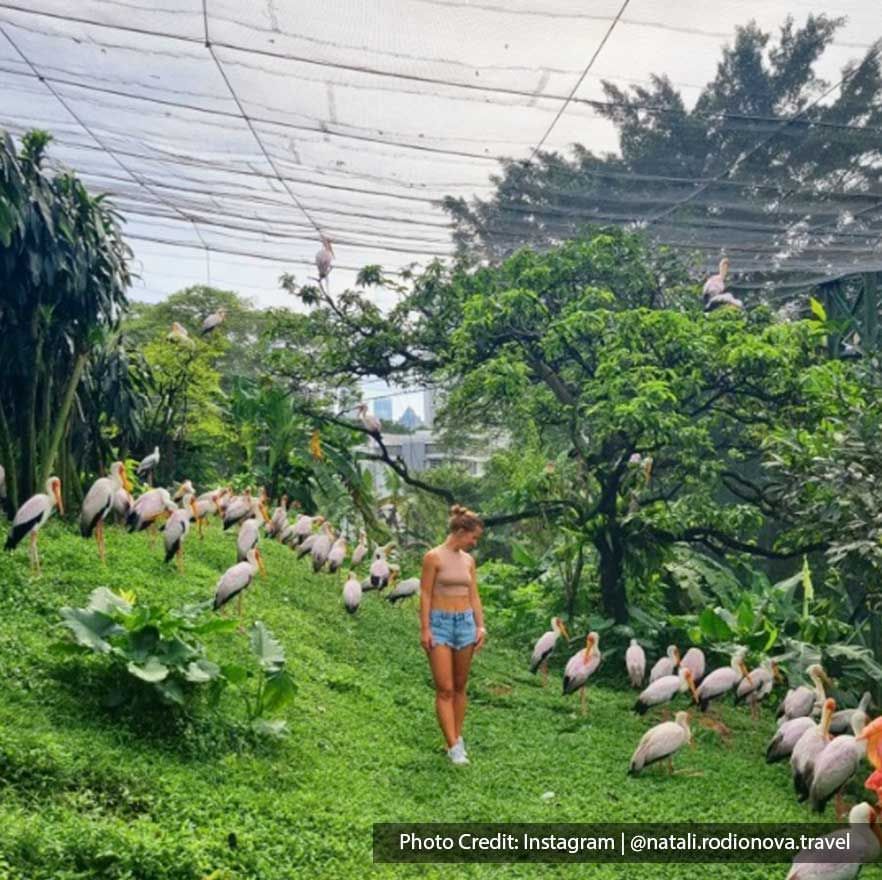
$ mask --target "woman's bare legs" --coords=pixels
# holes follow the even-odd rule
[[[457,727],[454,706],[455,693],[454,688],[454,661],[455,653],[452,648],[446,645],[438,645],[433,647],[429,655],[430,665],[436,689],[436,711],[439,725],[449,748],[455,744],[457,737]]]
[[[474,646],[469,646],[463,649],[453,652],[453,711],[454,709],[456,739],[462,735],[462,729],[468,703],[466,689],[469,673],[474,651]]]

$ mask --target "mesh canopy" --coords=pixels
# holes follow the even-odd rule
[[[444,196],[489,198],[501,156],[529,162],[547,151],[569,152],[577,142],[598,157],[621,149],[603,79],[625,90],[665,74],[690,108],[718,68],[723,47],[748,20],[775,34],[790,13],[801,26],[810,12],[847,17],[815,69],[828,85],[817,90],[815,105],[831,104],[860,71],[882,30],[878,4],[860,0],[827,4],[777,0],[720,2],[624,0],[406,0],[247,3],[242,0],[30,0],[27,6],[0,2],[0,125],[18,136],[33,127],[48,129],[55,139],[49,155],[80,173],[90,189],[109,192],[127,221],[126,233],[142,268],[135,294],[153,299],[193,282],[233,287],[265,304],[290,303],[276,282],[284,270],[304,281],[311,276],[320,232],[332,237],[337,258],[333,287],[340,289],[364,263],[380,263],[389,270],[454,253],[450,217],[440,204]],[[804,105],[777,117],[744,114],[742,100],[736,113],[713,112],[699,136],[719,130],[739,140],[739,153],[709,151],[687,175],[676,156],[623,172],[603,189],[565,190],[555,204],[536,208],[548,236],[565,235],[577,224],[595,221],[642,226],[663,242],[701,252],[709,268],[726,252],[734,269],[787,290],[854,272],[882,270],[882,127],[857,121],[819,123]],[[497,222],[492,233],[502,252],[520,244],[519,205]],[[847,150],[847,169],[822,179],[812,176],[811,165],[826,150]],[[658,113],[647,107],[647,127]]]

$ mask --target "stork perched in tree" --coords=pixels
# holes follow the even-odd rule
[[[333,267],[333,260],[335,256],[333,249],[333,242],[328,236],[321,235],[322,246],[316,254],[315,261],[318,273],[318,281],[321,286],[328,277]]]
[[[673,776],[672,756],[685,745],[692,743],[689,712],[681,711],[676,713],[674,721],[666,721],[652,727],[641,739],[630,762],[628,774],[636,777],[645,766],[667,758],[669,771]]]
[[[217,583],[213,606],[214,610],[222,609],[233,597],[238,597],[238,617],[242,617],[242,593],[251,583],[259,570],[265,577],[265,568],[258,548],[254,547],[248,553],[246,561],[237,563],[226,570]]]
[[[725,257],[720,260],[718,274],[713,275],[708,278],[704,285],[702,294],[703,298],[703,303],[706,307],[713,297],[721,295],[726,292],[726,284],[729,268],[729,259]]]
[[[184,571],[183,554],[183,541],[189,530],[191,522],[196,518],[196,501],[192,494],[188,493],[181,508],[174,511],[170,516],[165,526],[164,532],[165,560],[166,564],[175,556],[178,570],[182,575]]]
[[[597,669],[603,656],[599,650],[599,635],[595,632],[591,632],[587,635],[585,648],[570,658],[565,668],[563,683],[563,694],[566,695],[579,690],[582,715],[586,713],[586,702],[585,689],[588,679]]]
[[[636,688],[641,688],[645,674],[646,662],[646,658],[644,650],[639,644],[637,639],[632,638],[625,655],[625,659],[626,669],[632,686]]]
[[[80,531],[83,538],[89,538],[94,530],[101,562],[105,562],[104,530],[104,521],[114,505],[116,495],[121,489],[127,492],[131,489],[124,463],[117,461],[111,465],[110,476],[97,479],[90,488],[83,502],[80,515]]]
[[[140,461],[136,468],[136,472],[139,478],[142,478],[153,474],[160,460],[160,453],[158,445],[154,447],[153,452]]]
[[[170,330],[166,338],[169,341],[189,349],[195,348],[195,341],[189,335],[188,331],[179,322],[173,322]]]
[[[542,673],[542,686],[545,687],[547,683],[548,668],[547,663],[548,659],[555,649],[558,639],[562,636],[569,640],[569,633],[563,620],[559,616],[551,619],[551,628],[538,639],[534,646],[530,662],[530,671],[535,674],[541,667]]]
[[[37,532],[57,507],[60,514],[64,513],[61,492],[61,481],[57,476],[51,476],[45,484],[46,492],[34,495],[20,506],[13,519],[12,528],[7,537],[5,550],[13,550],[26,535],[30,534],[30,542],[29,553],[31,564],[38,574],[40,573],[40,564],[37,546]]]
[[[382,426],[381,422],[375,415],[368,412],[368,408],[366,403],[361,403],[356,408],[361,422],[366,431],[375,439],[379,441],[381,436]]]
[[[227,314],[227,308],[221,308],[216,311],[208,315],[203,321],[200,329],[201,335],[205,336],[213,331],[225,321]]]

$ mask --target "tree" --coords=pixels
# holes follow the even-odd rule
[[[10,136],[4,132],[0,146],[0,334],[5,342],[0,353],[0,373],[4,385],[0,397],[0,458],[6,468],[10,502],[13,506],[43,484],[69,450],[70,434],[68,427],[75,397],[93,354],[113,335],[127,301],[130,252],[122,238],[117,215],[101,195],[91,195],[71,171],[52,173],[43,166],[50,135],[36,130],[24,136],[19,154]]]
[[[652,76],[651,84],[622,89],[608,81],[603,84],[605,99],[593,108],[618,128],[621,155],[596,155],[586,146],[576,144],[570,157],[543,151],[531,162],[504,160],[493,194],[485,199],[446,198],[445,205],[455,223],[455,240],[461,254],[500,261],[525,243],[540,248],[575,237],[587,224],[609,222],[624,225],[653,218],[649,230],[658,241],[704,249],[715,263],[720,251],[740,247],[769,257],[738,272],[751,283],[779,279],[781,271],[798,278],[798,269],[774,265],[781,255],[824,244],[822,236],[834,233],[837,219],[849,215],[847,235],[837,242],[835,259],[841,263],[864,261],[879,237],[871,235],[876,213],[866,210],[865,194],[878,191],[882,175],[878,142],[862,134],[882,126],[882,69],[876,48],[843,71],[841,87],[823,101],[817,101],[829,87],[813,70],[843,20],[811,15],[800,29],[788,18],[775,43],[753,23],[737,29],[734,44],[725,49],[715,77],[702,91],[691,110],[667,76]],[[790,233],[801,225],[821,228],[797,244]],[[799,116],[787,125],[780,121]]]
[[[846,416],[855,381],[847,365],[826,360],[821,322],[776,323],[769,311],[702,313],[697,289],[685,284],[686,275],[665,253],[653,254],[636,235],[607,228],[542,254],[524,248],[498,266],[474,269],[429,267],[385,317],[359,292],[351,290],[332,303],[327,296],[299,324],[316,345],[328,338],[329,346],[310,366],[299,357],[287,362],[292,381],[303,382],[317,376],[362,374],[372,366],[386,375],[430,381],[448,388],[447,417],[454,424],[506,429],[513,442],[508,467],[499,459],[497,476],[507,488],[492,499],[510,508],[485,510],[491,523],[515,522],[542,516],[573,543],[566,560],[577,587],[588,551],[596,555],[602,610],[620,623],[629,617],[625,574],[646,575],[676,543],[687,542],[716,553],[741,552],[768,558],[791,558],[825,545],[827,534],[806,543],[794,537],[763,490],[763,442],[771,425],[812,433],[822,416]],[[779,535],[771,547],[756,540],[761,527],[774,521]],[[418,483],[444,497],[449,489]],[[749,465],[759,476],[745,475]]]

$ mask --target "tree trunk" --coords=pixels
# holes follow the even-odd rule
[[[19,505],[18,498],[17,463],[11,439],[8,422],[0,399],[0,461],[4,464],[6,475],[6,509],[10,519]]]
[[[601,587],[601,599],[604,614],[613,618],[616,624],[625,624],[629,619],[624,581],[623,550],[620,531],[616,523],[608,521],[606,528],[595,538],[595,546],[598,551]]]
[[[575,618],[576,602],[578,594],[578,590],[584,566],[584,545],[580,542],[578,548],[575,565],[566,585],[566,607],[567,619],[571,621]]]
[[[47,454],[41,468],[40,485],[44,484],[51,474],[71,411],[76,391],[88,358],[88,352],[82,352],[77,357],[56,418],[48,448]]]

